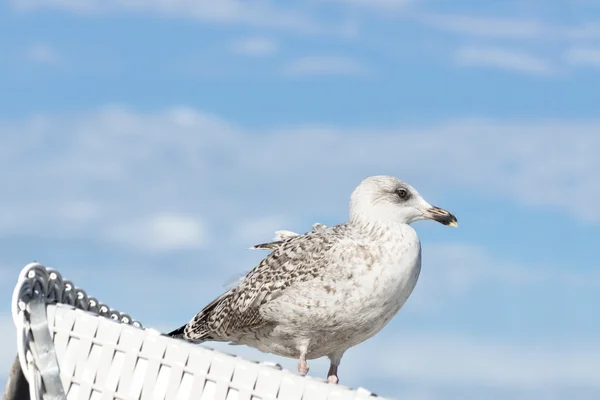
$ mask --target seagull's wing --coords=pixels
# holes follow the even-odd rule
[[[284,291],[295,283],[307,281],[316,277],[329,265],[328,254],[337,241],[344,235],[347,225],[343,224],[328,229],[311,232],[286,239],[265,258],[235,287],[221,295],[202,310],[183,328],[184,338],[191,340],[231,340],[238,333],[266,323],[260,313],[260,307],[281,295]]]

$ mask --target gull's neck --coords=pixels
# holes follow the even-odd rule
[[[396,232],[401,232],[407,229],[412,229],[408,224],[387,219],[379,218],[373,218],[368,215],[355,214],[351,216],[349,223],[361,231],[375,238],[380,238]]]

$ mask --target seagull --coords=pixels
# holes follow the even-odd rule
[[[334,384],[339,383],[338,368],[345,351],[374,336],[396,315],[412,292],[417,282],[421,267],[421,247],[419,238],[410,224],[419,220],[431,219],[448,226],[458,227],[457,218],[449,211],[428,204],[411,185],[395,177],[382,175],[365,178],[351,193],[348,222],[332,226],[319,225],[308,233],[300,234],[286,231],[278,236],[269,254],[236,285],[208,304],[186,324],[167,335],[198,343],[206,341],[221,341],[236,345],[248,345],[261,351],[298,360],[298,372],[305,376],[309,370],[308,360],[325,357],[331,361],[326,380]]]

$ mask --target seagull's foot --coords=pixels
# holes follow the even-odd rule
[[[298,370],[301,375],[304,376],[308,373],[309,369],[309,366],[306,360],[306,356],[305,354],[301,354],[301,355],[298,362]]]
[[[327,379],[328,381],[329,382],[333,384],[338,384],[339,380],[337,373],[338,366],[332,363],[330,366],[328,373]]]

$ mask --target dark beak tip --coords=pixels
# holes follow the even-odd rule
[[[442,224],[447,226],[458,227],[458,222],[456,216],[448,211],[437,207],[432,207],[432,219],[433,219]]]

